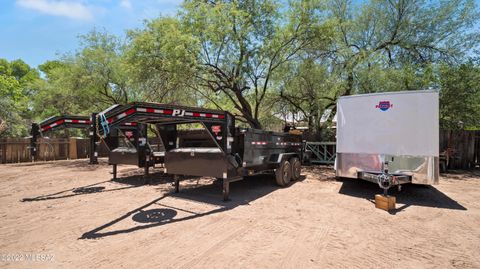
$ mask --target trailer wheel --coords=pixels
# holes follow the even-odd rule
[[[282,161],[278,169],[276,169],[275,173],[276,181],[278,185],[283,187],[288,185],[290,182],[292,174],[292,170],[291,167],[290,162],[285,160],[286,161]]]
[[[300,179],[301,171],[301,163],[299,159],[300,158],[295,157],[291,159],[292,175],[292,180],[298,180]]]

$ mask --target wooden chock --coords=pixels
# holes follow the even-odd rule
[[[396,208],[396,197],[394,196],[387,195],[387,196],[379,194],[375,195],[375,207],[381,209],[388,211],[393,210]]]

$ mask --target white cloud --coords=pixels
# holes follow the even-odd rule
[[[17,0],[16,2],[19,6],[30,9],[38,11],[42,13],[51,15],[60,16],[66,17],[71,19],[82,20],[88,21],[93,19],[93,15],[89,7],[82,3],[70,1],[50,0]]]
[[[127,9],[131,9],[132,8],[132,4],[131,4],[130,0],[121,0],[120,2],[120,6]]]

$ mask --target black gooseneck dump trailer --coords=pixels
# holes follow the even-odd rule
[[[30,154],[33,162],[36,160],[37,154],[37,148],[38,138],[49,132],[64,128],[89,129],[91,128],[91,119],[87,116],[61,115],[63,116],[57,116],[51,117],[39,123],[32,123],[31,131],[30,146]],[[96,158],[96,154],[93,155],[94,147],[90,147],[90,164],[98,163]]]
[[[164,172],[173,175],[175,180],[175,191],[179,192],[179,176],[185,175],[192,176],[205,176],[218,178],[223,180],[223,200],[228,200],[230,182],[241,180],[245,176],[261,173],[274,173],[277,183],[281,186],[287,186],[292,178],[297,180],[300,176],[303,148],[301,135],[297,135],[244,128],[235,128],[235,117],[226,111],[152,103],[135,102],[126,105],[113,107],[96,116],[96,132],[103,137],[108,137],[109,130],[114,130],[126,122],[135,122],[141,125],[151,124],[155,126],[163,144],[164,152],[156,152],[148,145],[146,127],[134,139],[136,144],[131,147],[126,147],[110,143],[110,151],[109,164],[113,165],[113,174],[115,178],[118,164],[130,163],[145,167],[146,174],[149,168],[157,162],[164,162]],[[200,135],[181,129],[182,124],[195,124],[203,127],[204,133]]]
[[[148,142],[148,135],[147,124],[141,122],[125,121],[119,122],[115,124],[111,124],[111,119],[108,119],[104,116],[118,111],[122,111],[124,106],[118,105],[114,105],[109,108],[97,114],[92,114],[92,128],[93,136],[97,138],[101,138],[109,150],[109,164],[113,166],[113,178],[117,179],[117,165],[122,164],[135,165],[144,169],[146,175],[148,175],[150,167],[153,167],[157,164],[163,164],[164,158],[164,150],[163,145],[153,145]]]
[[[100,143],[100,139],[96,132],[97,128],[96,123],[97,113],[92,113],[91,117],[85,116],[71,115],[53,116],[39,123],[32,123],[31,129],[30,150],[32,161],[35,161],[38,153],[37,149],[38,139],[47,133],[61,129],[88,129],[89,131],[90,144],[89,151],[89,164],[98,164],[98,146]],[[131,122],[124,123],[114,130],[106,137],[104,139],[108,147],[108,143],[115,144],[115,143],[123,133],[129,133],[138,138],[138,133],[144,129],[144,125],[141,125]]]

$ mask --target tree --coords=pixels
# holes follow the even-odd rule
[[[362,4],[355,1],[330,0],[326,6],[326,17],[334,21],[335,33],[332,44],[328,49],[310,50],[299,63],[293,64],[293,77],[285,76],[282,86],[282,97],[287,103],[300,110],[311,125],[311,118],[318,118],[318,108],[331,108],[335,111],[336,100],[338,96],[365,93],[438,88],[438,64],[447,62],[451,64],[461,62],[470,50],[478,46],[479,33],[471,30],[478,17],[478,12],[473,1],[469,0],[441,1],[403,0],[392,0],[386,1],[372,0]],[[320,82],[313,77],[308,78],[309,71],[302,72],[300,67],[307,61],[313,73],[323,69],[321,74],[315,75],[322,77]],[[300,80],[304,83],[297,86],[297,90],[291,87]],[[307,79],[312,86],[306,91]],[[315,97],[317,101],[302,96]],[[322,90],[327,84],[330,89]],[[329,81],[334,83],[328,85]]]
[[[252,127],[261,128],[260,116],[261,109],[270,88],[274,74],[281,66],[295,58],[301,50],[311,47],[314,42],[320,40],[324,41],[328,40],[328,27],[317,20],[316,13],[316,6],[314,1],[303,1],[298,4],[289,6],[286,11],[276,2],[268,0],[256,1],[207,1],[189,0],[184,3],[180,16],[186,31],[193,36],[198,43],[197,47],[197,69],[196,76],[200,90],[205,89],[221,95],[225,95],[239,113],[241,118]]]
[[[88,114],[94,111],[100,111],[114,104],[123,104],[135,100],[135,91],[130,88],[128,78],[126,74],[126,69],[123,65],[124,44],[117,37],[104,32],[94,30],[80,37],[81,47],[74,55],[65,55],[60,60],[48,61],[39,67],[45,75],[46,81],[41,84],[41,89],[35,97],[35,111],[44,117],[59,114]]]
[[[358,92],[358,84],[359,70],[368,70],[373,67],[383,70],[389,69],[394,70],[413,67],[420,72],[431,63],[449,62],[461,60],[464,54],[474,45],[478,45],[479,34],[470,30],[478,16],[473,0],[436,1],[410,0],[371,1],[360,6],[349,1],[333,0],[330,4],[332,17],[337,21],[336,35],[336,42],[329,56],[333,67],[342,69],[342,77],[346,83],[341,95],[348,95]],[[368,89],[368,91],[376,91],[376,89]]]
[[[196,57],[193,53],[195,44],[193,37],[184,33],[181,27],[179,20],[171,17],[162,17],[149,21],[145,25],[145,29],[130,31],[128,34],[130,41],[126,49],[124,57],[124,66],[131,78],[131,82],[138,91],[137,98],[144,101],[163,102],[170,102],[188,105],[199,105],[195,99],[192,84],[194,83],[192,79],[194,73]]]
[[[336,76],[332,76],[327,69],[327,66],[316,63],[312,58],[308,58],[299,62],[298,65],[288,65],[289,72],[285,72],[287,75],[281,78],[280,97],[285,101],[282,105],[286,106],[289,112],[293,112],[294,115],[298,114],[301,116],[300,121],[306,121],[310,130],[319,132],[321,127],[320,121],[325,109],[332,109],[332,104],[336,99],[335,93],[339,91],[336,88],[340,87],[341,83]]]
[[[133,92],[128,86],[128,78],[124,71],[126,70],[122,65],[122,60],[124,45],[119,38],[106,32],[99,32],[94,30],[86,35],[81,36],[82,49],[75,56],[73,70],[78,89],[82,88],[95,93],[92,100],[94,104],[99,105],[123,104],[131,101]]]
[[[31,117],[29,108],[30,102],[30,98],[36,91],[36,82],[40,79],[38,71],[29,67],[26,63],[21,60],[16,60],[9,62],[4,59],[0,59],[0,105],[2,109],[0,109],[0,136],[22,136],[27,135],[27,129],[28,121]]]
[[[480,129],[480,67],[471,62],[457,66],[442,65],[440,69],[440,125],[442,129]]]
[[[14,127],[16,122],[20,119],[19,114],[15,106],[21,97],[21,87],[19,82],[12,76],[2,75],[0,77],[0,105],[2,108],[0,111],[0,136],[9,135],[18,135],[18,131]]]
[[[91,97],[81,88],[77,82],[74,61],[70,58],[63,58],[62,60],[48,61],[39,66],[39,69],[43,72],[45,79],[39,83],[39,89],[33,100],[33,109],[35,114],[35,118],[39,120],[56,115],[75,114],[79,114],[93,105],[90,101]]]

